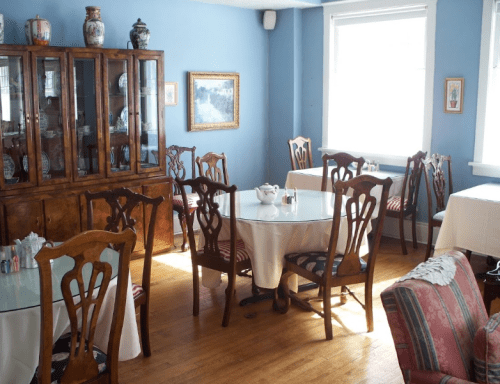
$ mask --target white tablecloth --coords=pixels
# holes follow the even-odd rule
[[[28,384],[32,378],[38,365],[40,342],[40,306],[30,308],[0,313],[0,383],[11,384]],[[141,350],[133,300],[130,277],[129,278],[125,315],[120,346],[119,360],[127,360],[138,356]],[[97,325],[95,337],[95,345],[106,352],[114,305],[117,278],[111,280],[101,310]],[[70,331],[67,311],[63,300],[53,304],[53,311],[54,341],[64,334]],[[8,277],[21,278],[21,273],[10,274]]]
[[[262,288],[272,289],[278,287],[284,264],[284,257],[287,253],[313,251],[327,251],[332,227],[334,196],[328,192],[317,192],[300,191],[297,205],[281,205],[281,192],[274,205],[263,205],[259,203],[255,195],[255,191],[245,191],[236,193],[245,193],[255,200],[258,210],[278,211],[279,216],[271,215],[267,216],[256,213],[264,220],[246,220],[244,212],[237,207],[238,216],[236,224],[238,235],[243,241],[251,259],[253,276],[256,285]],[[287,216],[300,214],[300,210],[309,209],[306,199],[314,199],[318,205],[323,206],[325,218],[312,221],[285,221]],[[204,268],[202,274],[202,285],[212,288],[220,284],[220,273]],[[337,253],[344,253],[347,239],[347,220],[344,216],[341,221],[339,241],[337,247]],[[229,231],[228,220],[224,219],[220,239],[229,239]],[[362,256],[368,253],[368,241],[366,235],[360,252]],[[203,236],[201,236],[201,247],[203,243]],[[237,201],[244,200],[237,197]],[[313,197],[308,195],[318,195]],[[368,227],[368,232],[372,229]]]
[[[493,256],[500,257],[500,184],[489,183],[481,185],[455,193],[451,195],[447,204],[445,215],[435,246],[435,256],[439,255],[453,248],[465,249],[474,252]]]
[[[285,187],[291,189],[295,188],[300,189],[315,190],[320,191],[321,187],[323,171],[323,167],[316,167],[307,169],[291,171],[288,172]],[[404,173],[391,172],[385,171],[372,171],[362,170],[362,174],[371,175],[381,179],[389,177],[392,179],[393,183],[390,188],[389,193],[389,197],[394,196],[400,196],[404,180]],[[382,186],[378,186],[372,190],[372,195],[377,197],[377,206],[375,210],[373,218],[378,217],[378,203],[382,190]],[[332,185],[330,175],[334,166],[330,166],[329,169],[328,175],[327,191],[332,191]]]

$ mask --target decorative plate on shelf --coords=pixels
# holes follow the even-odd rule
[[[40,109],[39,114],[39,122],[40,130],[42,133],[46,131],[47,130],[49,125],[49,121],[48,117],[44,111]]]
[[[120,117],[124,125],[124,127],[128,127],[128,107],[124,107],[121,112],[120,115]]]
[[[44,152],[42,152],[42,170],[43,174],[48,174],[48,173],[50,169],[50,161],[48,155]]]
[[[118,86],[121,94],[127,94],[127,73],[123,73],[119,78],[118,82]]]
[[[12,178],[15,172],[15,164],[13,158],[7,154],[3,154],[4,170],[4,178],[7,180]]]
[[[28,159],[27,155],[24,155],[22,160],[23,168],[25,172],[28,172],[29,167],[28,163]]]

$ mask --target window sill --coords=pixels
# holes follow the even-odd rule
[[[469,162],[468,165],[473,167],[473,175],[480,176],[495,177],[500,178],[500,165],[496,165],[480,163],[476,162]]]

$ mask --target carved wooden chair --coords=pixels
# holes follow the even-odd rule
[[[280,285],[285,294],[284,300],[278,297],[278,290],[275,290],[275,296],[274,307],[285,314],[289,309],[291,298],[303,309],[313,311],[324,318],[326,339],[330,341],[333,337],[331,318],[331,287],[341,287],[341,304],[346,303],[348,293],[355,298],[365,309],[368,332],[373,331],[372,289],[374,268],[379,247],[389,190],[392,183],[390,177],[383,180],[370,175],[362,175],[344,182],[340,180],[335,183],[335,190],[346,190],[351,187],[353,195],[348,197],[340,193],[335,194],[335,201],[332,227],[328,251],[311,250],[311,252],[294,253],[285,255],[285,272],[281,278]],[[309,302],[302,300],[288,288],[288,279],[294,273],[315,283],[319,286],[323,304],[323,311],[314,308]],[[378,201],[371,193],[372,189],[382,184],[382,192],[380,200],[379,220],[375,224],[373,241],[370,245],[368,256],[361,258],[360,249]],[[364,305],[346,285],[361,284],[365,285],[364,293],[365,302]],[[339,237],[343,235],[347,236],[346,247],[342,253],[338,253],[337,248]],[[341,226],[347,226],[347,230],[341,233]],[[343,213],[343,199],[345,202],[345,213]]]
[[[424,171],[424,176],[425,180],[428,204],[428,235],[425,260],[427,260],[430,256],[432,245],[434,227],[441,227],[444,217],[448,198],[453,192],[452,178],[451,161],[451,156],[445,156],[437,154],[433,154],[430,158],[424,160],[422,167]],[[448,186],[448,192],[446,192],[446,177],[444,168],[447,162]],[[429,171],[432,173],[432,188],[434,192],[434,199],[431,191]],[[470,258],[470,254],[467,254],[468,258]]]
[[[164,197],[160,196],[153,198],[137,193],[133,192],[126,188],[118,188],[120,189],[109,190],[92,193],[88,191],[85,192],[87,203],[87,228],[90,230],[94,229],[94,207],[93,202],[97,200],[104,199],[109,206],[110,210],[109,216],[106,217],[106,224],[104,228],[98,228],[113,232],[118,232],[130,228],[136,233],[136,225],[144,225],[144,242],[145,248],[143,272],[141,285],[132,283],[134,302],[135,308],[140,307],[140,323],[143,354],[147,357],[151,355],[151,351],[149,333],[149,314],[150,292],[151,269],[155,227],[158,208],[160,204],[164,201]]]
[[[237,189],[235,185],[229,186],[212,180],[206,177],[202,176],[195,179],[187,180],[175,179],[181,190],[186,212],[187,210],[187,194],[185,190],[186,186],[190,187],[198,196],[198,203],[195,211],[204,239],[204,245],[202,249],[197,250],[193,228],[193,215],[187,215],[187,225],[190,244],[193,273],[193,316],[199,316],[199,282],[198,265],[228,274],[228,285],[226,291],[226,300],[222,326],[226,327],[229,323],[232,301],[234,296],[236,275],[241,272],[251,268],[251,262],[243,241],[237,239],[235,208],[235,193]],[[229,195],[230,217],[229,221],[230,239],[226,240],[220,239],[222,224],[222,219],[219,209],[219,204],[213,200],[221,191]]]
[[[311,139],[299,136],[298,136],[293,139],[288,140],[292,170],[311,168],[313,167]]]
[[[79,383],[118,383],[118,357],[125,312],[125,306],[129,275],[129,267],[132,248],[137,236],[130,228],[118,233],[112,233],[105,231],[89,231],[79,234],[56,247],[43,246],[35,258],[39,267],[40,280],[41,316],[39,365],[31,384],[49,384],[54,382]],[[106,354],[94,345],[94,337],[97,321],[107,289],[111,279],[112,269],[109,263],[100,261],[101,252],[110,244],[115,245],[120,254],[116,295],[113,312],[113,319]],[[75,262],[74,268],[65,274],[61,282],[61,287],[71,326],[71,332],[62,336],[53,344],[53,289],[51,261],[64,256],[72,257]],[[88,291],[84,292],[85,279],[82,272],[85,263],[91,263],[93,268],[88,283]],[[69,284],[76,281],[80,288],[77,305]],[[103,276],[99,287],[95,288],[98,275]],[[98,296],[92,297],[96,288]],[[86,345],[79,349],[78,345]]]
[[[365,162],[364,158],[362,157],[357,158],[347,153],[340,152],[335,154],[327,154],[323,155],[323,171],[321,191],[327,191],[328,180],[328,176],[330,176],[332,185],[332,191],[335,191],[334,186],[336,181],[339,180],[346,181],[361,174],[361,170]],[[337,164],[328,175],[329,163],[332,160]],[[349,167],[352,163],[357,163],[356,168],[356,172],[355,175]]]
[[[185,180],[188,173],[188,169],[191,168],[191,178],[196,178],[195,165],[195,153],[196,147],[182,147],[175,145],[166,148],[167,164],[167,175],[171,177],[175,180],[177,177],[183,180]],[[183,236],[183,243],[180,249],[184,252],[189,250],[189,244],[187,236],[186,222],[184,214],[184,208],[181,194],[178,185],[174,182],[173,210],[177,212]],[[191,194],[188,194],[189,213],[193,214],[196,207],[196,194]],[[191,153],[191,166],[186,160],[186,166],[182,155],[185,153]]]
[[[227,159],[224,153],[219,154],[212,152],[210,152],[201,157],[197,157],[195,161],[198,166],[199,172],[199,176],[204,176],[215,182],[222,183],[229,187],[229,179],[227,167]]]
[[[418,202],[419,188],[422,170],[421,165],[426,156],[427,152],[418,151],[415,155],[407,159],[407,163],[402,190],[400,196],[394,196],[389,199],[387,203],[387,216],[399,219],[399,223],[400,241],[402,249],[404,255],[408,254],[407,250],[404,232],[404,219],[411,215],[412,221],[412,230],[413,248],[417,249],[416,224],[417,204]]]

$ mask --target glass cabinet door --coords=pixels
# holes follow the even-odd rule
[[[112,59],[110,58],[106,59],[105,70],[104,92],[107,97],[105,101],[104,121],[108,138],[106,141],[106,146],[108,170],[108,175],[121,175],[125,173],[133,173],[136,169],[135,165],[134,126],[132,97],[131,96],[133,87],[132,76],[132,60],[128,57],[120,58],[116,56]]]
[[[28,99],[26,93],[28,86],[28,53],[11,52],[12,54],[0,56],[0,126],[2,141],[2,161],[3,169],[2,188],[14,188],[29,182],[34,183],[36,174],[33,168],[34,162],[34,157],[28,154],[33,153],[31,135],[31,129]]]
[[[139,146],[137,149],[137,158],[140,159],[140,172],[158,170],[159,162],[159,154],[163,154],[163,148],[160,148],[160,142],[164,142],[163,137],[160,137],[160,124],[163,124],[163,108],[160,104],[163,87],[163,83],[158,80],[163,78],[158,58],[147,58],[139,57],[136,62],[138,74],[138,103],[136,108],[138,111],[138,125],[137,129],[140,140]]]
[[[66,83],[66,68],[64,54],[54,53],[54,55],[42,56],[33,53],[32,64],[34,71],[33,75],[35,130],[39,145],[37,151],[38,174],[39,182],[44,183],[55,181],[67,181],[71,172],[69,144],[66,113],[67,98]]]
[[[90,178],[96,175],[103,175],[104,169],[104,157],[99,155],[104,152],[104,146],[102,142],[102,119],[98,118],[102,115],[102,109],[99,95],[101,95],[101,63],[99,54],[70,54],[69,58],[71,71],[70,76],[70,87],[73,91],[70,94],[71,115],[70,126],[72,132],[73,144],[73,148],[76,148],[76,158],[74,159],[73,172],[75,179],[84,178]]]

